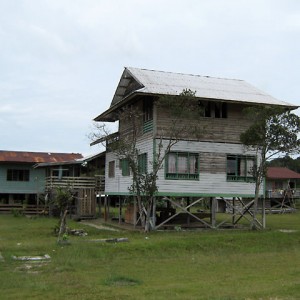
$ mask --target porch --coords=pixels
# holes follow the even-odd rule
[[[47,190],[51,190],[60,187],[67,187],[73,189],[92,188],[99,192],[104,191],[105,181],[105,176],[99,175],[97,175],[93,177],[73,177],[65,176],[61,177],[57,176],[52,176],[46,177],[45,189]]]
[[[300,189],[278,189],[274,190],[268,190],[266,194],[267,199],[270,203],[270,208],[269,206],[268,210],[270,213],[280,213],[295,212],[296,210],[296,201],[300,199]]]

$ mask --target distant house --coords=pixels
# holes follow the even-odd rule
[[[55,198],[56,189],[59,187],[66,187],[71,189],[74,195],[74,205],[71,212],[78,217],[83,218],[90,218],[96,216],[96,205],[97,195],[99,198],[104,191],[105,152],[67,161],[47,162],[38,163],[33,167],[37,170],[44,170],[46,175],[45,180],[45,186],[44,191],[49,200]]]
[[[13,151],[8,151],[0,150],[0,204],[7,205],[14,205],[23,204],[36,205],[39,195],[45,192],[46,174],[45,169],[33,167],[38,163],[55,163],[67,161],[73,161],[77,159],[81,159],[83,155],[76,153],[57,153],[35,152]]]
[[[198,203],[200,198],[207,198],[213,201],[219,199],[242,199],[254,197],[254,185],[251,170],[257,158],[256,153],[245,148],[240,141],[240,134],[248,128],[251,122],[243,113],[243,109],[252,106],[279,106],[291,110],[298,107],[276,99],[241,80],[229,79],[140,69],[127,67],[122,74],[109,108],[94,119],[98,122],[118,122],[118,130],[112,138],[121,140],[133,131],[137,132],[137,148],[141,162],[141,172],[151,172],[154,154],[159,151],[158,146],[161,140],[165,148],[170,138],[169,129],[172,123],[172,118],[168,108],[158,105],[158,100],[164,96],[172,96],[175,101],[185,88],[195,92],[195,97],[204,112],[195,119],[183,119],[182,122],[192,127],[196,124],[202,124],[207,129],[197,138],[187,135],[183,137],[168,151],[163,166],[159,172],[157,182],[158,186],[157,199],[164,201],[177,209],[181,209],[188,216],[201,222],[206,226],[216,227],[214,216],[214,204],[210,204],[212,215],[211,226],[195,214],[191,215],[189,208]],[[124,163],[121,158],[107,147],[105,167],[105,194],[112,197],[128,197],[132,195],[128,189],[132,181],[128,168],[128,164]],[[172,208],[165,214],[159,214],[158,207],[153,213],[153,227],[158,228],[171,220],[170,214],[178,215]],[[120,118],[119,111],[125,111],[130,107],[136,107],[136,126],[134,129],[128,119]],[[185,205],[181,205],[183,199],[187,201]]]
[[[300,198],[300,174],[285,167],[268,167],[267,171],[266,180],[266,197],[272,199],[283,199],[284,197],[289,198]]]

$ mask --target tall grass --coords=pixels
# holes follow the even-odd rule
[[[267,216],[268,229],[264,231],[232,230],[209,230],[170,232],[154,232],[147,235],[137,232],[100,230],[69,220],[69,227],[74,228],[84,228],[89,234],[84,237],[70,237],[70,245],[63,246],[56,243],[56,238],[51,231],[57,223],[57,219],[45,218],[28,219],[24,217],[0,216],[0,251],[4,259],[0,264],[0,277],[1,299],[298,299],[300,294],[300,213]],[[13,255],[20,256],[27,255],[31,256],[49,254],[51,258],[50,262],[40,263],[19,262],[12,259]],[[128,237],[129,243],[99,243],[89,241],[111,237]]]

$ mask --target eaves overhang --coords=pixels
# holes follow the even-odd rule
[[[145,95],[158,96],[170,96],[175,97],[179,95],[174,95],[168,94],[164,95],[156,93],[151,93],[140,91],[135,91],[126,97],[121,101],[112,106],[107,110],[95,118],[94,121],[98,122],[102,121],[103,122],[114,122],[118,120],[117,111],[119,109],[130,102],[134,97],[142,95],[147,96]],[[246,105],[263,106],[269,106],[272,104],[264,103],[260,103],[249,101],[246,100],[242,101],[235,99],[225,99],[205,97],[206,98],[200,97],[196,97],[197,99],[201,99],[209,101],[220,101],[228,103],[233,103]],[[288,110],[294,110],[300,107],[300,106],[287,104],[288,105],[284,105],[274,104],[271,106],[277,106],[286,108]]]
[[[146,94],[138,91],[134,91],[134,92],[123,98],[123,99],[112,106],[104,112],[95,118],[93,120],[97,122],[114,122],[118,120],[118,115],[117,113],[118,109],[119,109],[130,102],[134,97],[141,95],[145,95]]]

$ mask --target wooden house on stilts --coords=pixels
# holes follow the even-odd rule
[[[266,201],[268,201],[268,210],[272,213],[279,213],[294,212],[296,208],[296,199],[300,199],[300,190],[298,186],[300,181],[300,174],[285,167],[268,167],[266,177]]]
[[[104,191],[104,183],[105,153],[104,152],[72,160],[56,162],[42,163],[37,164],[34,168],[45,170],[46,177],[45,178],[45,186],[44,193],[47,198],[49,203],[53,203],[58,189],[61,188],[66,188],[70,190],[73,195],[73,202],[69,210],[69,214],[79,219],[88,218],[94,218],[97,216],[96,207]]]
[[[217,228],[228,223],[226,219],[217,220],[217,211],[232,211],[229,217],[230,223],[234,225],[251,213],[252,199],[254,195],[254,185],[251,170],[257,158],[255,152],[246,149],[240,142],[240,134],[246,130],[252,122],[243,115],[243,109],[250,106],[280,106],[292,110],[297,106],[276,99],[241,80],[229,79],[165,72],[127,67],[124,70],[109,108],[94,119],[98,122],[118,122],[118,132],[106,137],[105,172],[105,193],[108,197],[118,197],[121,204],[134,196],[129,190],[133,178],[128,165],[109,145],[117,140],[121,141],[135,131],[136,137],[136,147],[139,157],[139,172],[151,172],[155,155],[160,151],[165,151],[164,161],[158,173],[157,184],[158,188],[152,213],[151,225],[154,230],[178,225],[183,226],[200,226],[208,228]],[[168,147],[172,135],[170,129],[173,125],[172,107],[180,98],[183,91],[194,91],[193,101],[199,106],[199,113],[195,118],[183,117],[180,121],[181,126],[184,124],[191,129],[180,136],[172,146]],[[133,200],[133,217],[126,220],[137,226],[138,218],[136,204]],[[171,100],[168,105],[160,105],[160,100],[166,96]],[[134,114],[128,115],[120,113],[134,108]],[[264,192],[262,187],[261,196]]]

